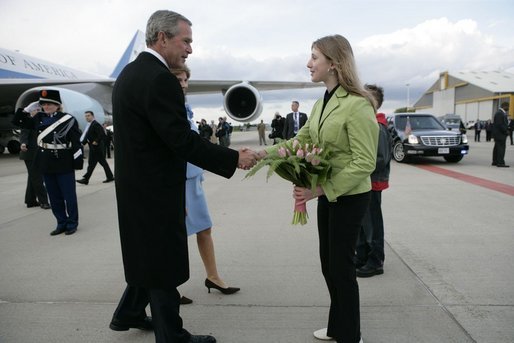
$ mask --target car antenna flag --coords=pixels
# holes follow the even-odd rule
[[[412,129],[410,121],[410,117],[408,115],[407,117],[405,128],[405,131],[404,132],[406,136],[410,135],[412,133]]]

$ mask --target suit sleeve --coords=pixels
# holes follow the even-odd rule
[[[190,129],[190,125],[187,119],[183,92],[177,79],[171,73],[163,72],[158,74],[155,80],[151,85],[149,91],[148,111],[146,112],[151,114],[149,120],[154,129],[162,140],[178,155],[188,162],[219,175],[228,178],[233,175],[237,167],[239,155],[237,151],[217,145],[213,144],[206,140],[201,138],[198,134]]]

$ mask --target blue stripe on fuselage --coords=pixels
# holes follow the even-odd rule
[[[0,79],[45,79],[42,77],[38,76],[24,73],[16,72],[9,70],[4,69],[0,69]]]

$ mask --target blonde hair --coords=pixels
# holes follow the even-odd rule
[[[191,73],[191,72],[188,66],[184,64],[184,66],[182,67],[174,68],[170,68],[171,73],[175,75],[176,76],[184,72],[186,73],[187,79],[190,79]]]
[[[330,62],[334,64],[335,72],[339,85],[345,89],[348,93],[366,98],[376,111],[376,102],[374,98],[369,92],[365,90],[359,79],[352,48],[348,40],[340,35],[336,34],[320,38],[312,43],[312,48],[315,48],[321,52]]]

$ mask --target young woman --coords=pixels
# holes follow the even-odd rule
[[[307,121],[294,138],[304,143],[316,144],[330,150],[332,154],[331,160],[332,170],[331,176],[325,184],[318,186],[314,192],[310,188],[294,187],[294,198],[302,204],[317,197],[318,201],[317,215],[319,236],[319,248],[322,271],[330,294],[331,302],[327,327],[313,333],[318,339],[349,343],[361,342],[360,325],[359,294],[354,261],[355,248],[358,232],[369,202],[371,186],[370,175],[375,168],[378,138],[378,125],[375,118],[374,99],[363,87],[358,78],[351,46],[345,38],[339,35],[321,37],[312,44],[311,55],[307,65],[313,82],[323,82],[327,88],[324,97],[316,102]],[[280,144],[268,150],[277,149]],[[261,157],[267,153],[262,151]]]

